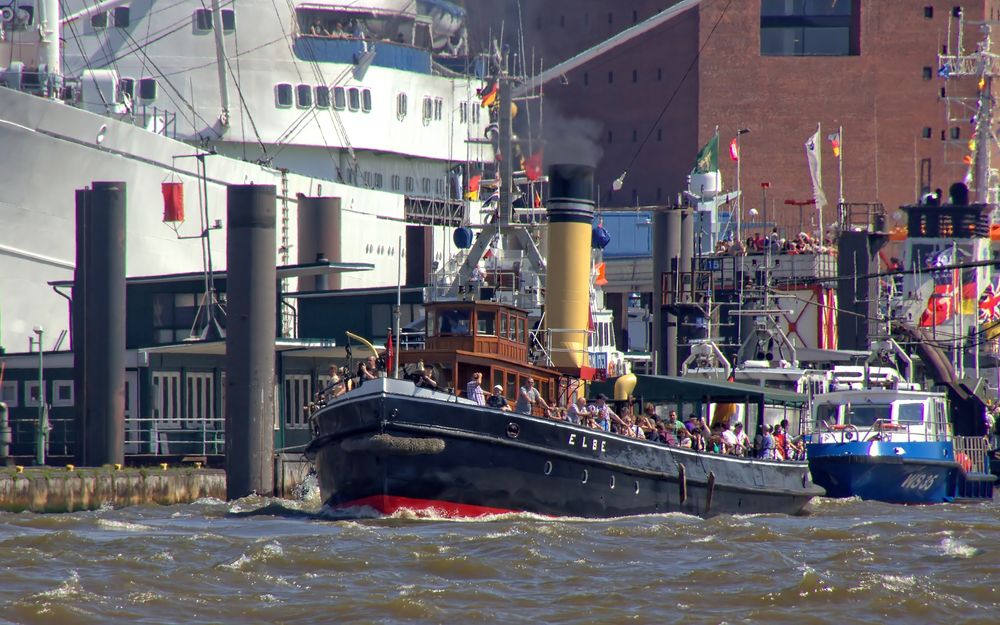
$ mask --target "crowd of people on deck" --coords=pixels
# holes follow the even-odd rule
[[[835,249],[829,236],[822,241],[818,236],[812,237],[803,231],[793,238],[784,238],[779,235],[777,228],[774,228],[768,237],[758,232],[743,241],[727,238],[718,242],[715,248],[716,254],[737,256],[769,253],[776,254],[821,254],[832,253]]]
[[[776,460],[803,460],[805,456],[804,443],[790,431],[787,418],[776,424],[763,424],[752,441],[747,434],[743,423],[720,420],[709,426],[703,417],[691,413],[683,422],[673,409],[665,417],[660,417],[654,404],[648,401],[637,415],[630,402],[621,402],[616,413],[602,393],[591,403],[581,396],[564,408],[550,405],[535,387],[535,379],[528,377],[519,389],[513,410],[522,414],[535,414],[630,438],[641,439],[694,450],[728,455]],[[347,367],[330,366],[328,385],[317,393],[312,409],[318,408],[368,380],[381,377],[377,359],[372,356],[360,362],[354,376]],[[503,386],[497,383],[489,393],[482,387],[483,373],[474,372],[466,385],[464,396],[479,405],[502,411],[512,411]],[[416,372],[414,382],[420,388],[439,389],[431,368],[425,367]]]

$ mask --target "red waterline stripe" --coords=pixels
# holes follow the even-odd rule
[[[373,495],[337,505],[337,508],[361,507],[366,506],[374,509],[383,514],[390,515],[401,509],[420,511],[433,511],[444,516],[460,518],[469,517],[477,517],[489,515],[514,513],[514,510],[436,500],[420,499],[386,495]]]

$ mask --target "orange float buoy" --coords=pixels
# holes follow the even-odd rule
[[[972,460],[966,453],[960,452],[955,455],[955,460],[961,467],[965,473],[971,472],[972,468]]]

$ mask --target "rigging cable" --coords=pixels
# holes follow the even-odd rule
[[[711,39],[733,1],[728,0],[710,31],[677,84],[674,90],[664,105],[655,121],[650,127],[643,140],[633,154],[620,177],[616,180],[613,188],[619,188],[626,175],[644,148],[657,126],[661,121],[689,75],[696,65],[703,51]]]

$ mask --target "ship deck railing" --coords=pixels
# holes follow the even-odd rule
[[[954,452],[956,460],[965,468],[978,473],[990,473],[989,452],[991,448],[989,437],[984,436],[954,436]]]
[[[867,425],[837,423],[824,420],[816,420],[808,421],[803,424],[802,435],[812,437],[819,434],[819,439],[812,438],[812,442],[832,443],[851,442],[944,442],[952,439],[945,423],[934,423],[921,420],[893,420],[880,418]]]

